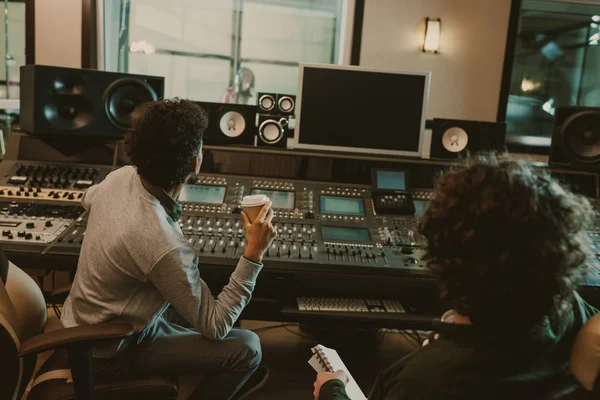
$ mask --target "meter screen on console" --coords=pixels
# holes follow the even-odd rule
[[[360,198],[352,198],[328,196],[320,196],[320,212],[326,214],[350,215],[355,216],[364,216],[365,212],[363,200]]]
[[[191,185],[190,185],[184,185],[184,186],[179,196],[178,200],[182,202],[202,203],[213,204],[222,204],[224,200],[226,191],[226,187],[222,186]]]
[[[370,239],[369,231],[367,229],[359,228],[336,227],[326,226],[322,226],[321,230],[322,232],[322,238],[325,240],[340,240],[365,241],[369,241]]]
[[[406,183],[405,174],[403,171],[379,170],[376,173],[377,184],[376,187],[379,190],[406,190]]]
[[[259,194],[263,194],[270,198],[272,202],[272,207],[278,209],[294,209],[295,201],[295,193],[291,192],[272,190],[252,189],[251,193],[252,195]]]

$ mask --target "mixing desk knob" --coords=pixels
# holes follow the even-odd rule
[[[45,222],[45,227],[51,227],[53,226],[52,221],[49,220]]]
[[[24,237],[25,237],[26,240],[31,240],[33,236],[31,233],[26,233]]]
[[[26,232],[24,231],[19,231],[17,235],[19,237],[25,237]]]
[[[2,232],[2,236],[7,236],[11,235],[11,231],[9,230],[3,230]]]

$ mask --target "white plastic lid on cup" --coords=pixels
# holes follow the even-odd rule
[[[263,205],[269,201],[269,197],[263,194],[255,194],[257,195],[252,195],[244,196],[242,200],[241,205],[243,208],[259,206]]]

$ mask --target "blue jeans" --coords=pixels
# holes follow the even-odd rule
[[[209,340],[193,329],[173,310],[169,309],[157,322],[148,336],[144,338],[140,344],[129,351],[127,373],[135,375],[142,374],[180,375],[202,374],[204,378],[189,399],[228,400],[235,394],[259,366],[262,354],[259,338],[255,333],[247,330],[234,328],[225,338],[219,341]]]

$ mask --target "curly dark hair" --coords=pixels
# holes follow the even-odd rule
[[[487,330],[523,331],[532,328],[546,317],[558,318],[564,301],[571,301],[576,283],[584,272],[586,258],[590,248],[590,240],[586,229],[593,218],[591,206],[587,199],[572,192],[554,179],[546,169],[537,168],[528,163],[504,158],[491,154],[468,160],[466,166],[446,172],[436,181],[436,194],[420,223],[419,231],[427,238],[426,257],[430,269],[438,280],[442,296],[449,300],[456,311],[470,318],[473,323]]]
[[[140,175],[152,184],[165,189],[170,189],[184,182],[190,171],[191,163],[194,157],[198,155],[202,144],[203,134],[208,124],[208,114],[200,107],[192,101],[175,98],[143,104],[135,113],[133,128],[126,135],[127,153]]]

